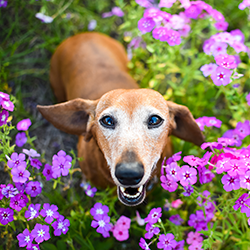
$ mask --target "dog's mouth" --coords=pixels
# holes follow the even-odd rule
[[[120,201],[124,204],[128,206],[135,206],[140,204],[144,200],[146,193],[146,189],[145,191],[146,184],[142,185],[137,188],[135,188],[129,187],[125,188],[121,186],[118,186],[117,189],[118,197]]]

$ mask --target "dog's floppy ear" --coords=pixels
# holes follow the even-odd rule
[[[182,105],[179,105],[169,101],[167,101],[167,102],[169,108],[170,118],[172,122],[172,128],[171,135],[173,135],[186,141],[192,142],[193,143],[199,146],[204,142],[204,137],[200,129],[188,108]]]
[[[67,133],[78,135],[85,135],[90,129],[91,125],[91,121],[94,121],[95,111],[97,104],[99,100],[91,101],[93,100],[87,100],[79,98],[62,103],[54,105],[44,106],[38,105],[37,108],[41,113],[45,119],[47,119],[51,123],[57,128]]]

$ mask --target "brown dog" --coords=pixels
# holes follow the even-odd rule
[[[136,83],[129,74],[126,66],[128,62],[126,52],[120,43],[105,35],[97,33],[82,33],[69,38],[58,47],[52,58],[51,63],[50,81],[55,94],[58,101],[64,103],[48,106],[41,106],[37,107],[44,117],[59,129],[68,133],[79,135],[78,150],[78,156],[85,159],[79,163],[83,173],[95,186],[102,187],[117,185],[117,191],[120,201],[126,205],[132,206],[140,204],[144,199],[146,194],[145,187],[149,180],[154,174],[159,173],[162,157],[169,157],[172,153],[172,149],[169,135],[174,135],[182,139],[192,142],[197,145],[201,145],[204,140],[200,130],[188,108],[165,100],[158,92],[150,89],[139,89]]]

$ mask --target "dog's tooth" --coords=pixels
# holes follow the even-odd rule
[[[124,194],[125,192],[125,188],[121,186],[120,187],[121,190]]]
[[[139,191],[141,193],[143,189],[143,188],[142,184],[138,189],[138,193]]]

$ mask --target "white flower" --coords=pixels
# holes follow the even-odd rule
[[[49,16],[47,16],[42,13],[38,13],[34,16],[37,16],[35,17],[39,19],[43,21],[41,22],[47,23],[51,23],[53,20],[53,18]]]

